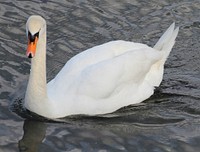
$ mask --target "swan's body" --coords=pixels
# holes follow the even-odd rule
[[[31,57],[31,71],[25,98],[25,107],[34,112],[45,117],[52,118],[58,118],[70,115],[82,114],[91,115],[111,113],[122,107],[132,104],[138,103],[148,98],[153,94],[155,86],[159,86],[163,77],[164,64],[175,42],[175,39],[178,33],[178,28],[174,30],[174,24],[171,25],[155,46],[151,48],[143,44],[124,41],[112,41],[89,49],[75,56],[70,60],[66,64],[54,79],[52,80],[46,85],[46,23],[44,19],[39,16],[31,16],[27,22],[27,32],[29,40],[29,46],[27,50],[27,56]],[[34,51],[34,44],[37,43]]]

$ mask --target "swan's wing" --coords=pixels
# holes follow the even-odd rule
[[[130,83],[138,85],[143,82],[152,65],[161,58],[161,54],[157,51],[153,49],[149,48],[143,48],[145,49],[140,49],[132,51],[129,51],[125,53],[115,57],[111,59],[105,60],[89,66],[84,69],[74,81],[74,86],[78,95],[82,95],[91,97],[96,98],[105,98],[111,96],[112,94],[117,88],[127,84],[128,83]]]
[[[113,41],[96,46],[89,49],[78,54],[70,59],[56,77],[62,77],[68,75],[70,72],[70,74],[74,74],[78,73],[89,66],[92,65],[99,63],[99,62],[111,59],[115,57],[123,54],[131,50],[135,49],[148,48],[148,46],[143,44],[139,43],[130,42],[121,40],[116,40],[118,41]]]
[[[72,88],[76,82],[78,78],[78,76],[80,80],[83,74],[93,66],[97,65],[96,69],[101,64],[98,64],[105,61],[109,61],[108,64],[113,64],[111,63],[110,63],[112,59],[125,53],[131,50],[145,48],[149,48],[148,46],[140,43],[136,43],[119,40],[115,41],[113,41],[97,46],[91,48],[78,54],[70,59],[61,70],[54,79],[49,82],[47,86],[49,96],[52,96],[52,99],[55,93],[57,98],[59,95],[62,99],[63,95],[61,94],[69,93],[74,91]]]

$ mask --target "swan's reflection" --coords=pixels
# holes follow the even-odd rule
[[[25,119],[23,128],[24,132],[23,138],[19,141],[18,145],[19,147],[19,151],[22,152],[36,152],[38,151],[40,146],[42,142],[45,137],[46,129],[47,128],[46,124],[42,122],[29,120],[26,120]]]
[[[183,119],[181,114],[177,115],[176,111],[171,110],[171,115],[167,114],[167,115],[160,113],[166,109],[167,104],[155,104],[153,103],[149,104],[139,104],[141,105],[127,107],[118,111],[114,113],[102,116],[74,116],[61,119],[57,120],[48,120],[38,116],[26,110],[26,118],[33,118],[37,121],[29,120],[25,120],[23,129],[24,133],[23,138],[19,142],[18,146],[20,152],[27,152],[50,151],[50,150],[55,151],[55,149],[53,148],[69,150],[74,149],[86,149],[89,147],[93,147],[95,142],[95,148],[107,147],[111,151],[120,147],[124,148],[127,147],[135,147],[137,144],[136,148],[140,149],[140,146],[146,143],[142,141],[151,140],[155,141],[155,147],[162,147],[164,143],[160,143],[155,135],[172,136],[171,129],[169,132],[168,126],[179,123],[184,122],[185,119]],[[48,140],[43,143],[46,133],[47,127],[53,127],[55,130],[51,133],[47,132],[48,136]],[[131,143],[127,142],[131,139]],[[141,141],[138,145],[137,141]],[[131,151],[137,151],[136,149]],[[57,145],[59,142],[59,146]],[[87,145],[88,147],[84,147]]]
[[[18,146],[20,152],[27,152],[50,151],[55,151],[55,148],[61,151],[64,149],[66,151],[74,149],[75,150],[79,150],[83,149],[87,151],[88,148],[95,148],[102,151],[102,147],[107,147],[108,151],[112,151],[121,149],[125,150],[126,148],[135,147],[130,151],[137,151],[142,148],[140,146],[147,143],[144,141],[151,141],[146,146],[146,148],[158,147],[163,148],[163,143],[157,140],[159,135],[171,137],[173,135],[168,127],[169,125],[171,129],[172,124],[180,123],[184,119],[176,118],[170,118],[168,117],[164,119],[157,116],[152,117],[153,114],[150,116],[144,113],[139,112],[137,115],[136,106],[132,111],[135,111],[135,113],[131,115],[129,111],[131,107],[124,115],[116,117],[89,117],[71,118],[67,120],[62,122],[63,123],[57,126],[55,130],[51,133],[47,132],[48,136],[48,140],[43,143],[46,133],[47,127],[51,127],[48,123],[39,121],[25,120],[23,130],[24,128],[24,133],[23,137],[19,142]],[[140,118],[138,115],[140,113]],[[170,142],[166,140],[165,142]],[[140,141],[140,143],[137,142]]]

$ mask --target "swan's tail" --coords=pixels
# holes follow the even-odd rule
[[[164,53],[163,60],[165,62],[171,51],[171,50],[175,43],[175,40],[178,34],[179,28],[178,26],[175,30],[175,23],[174,23],[172,24],[171,24],[169,28],[166,31],[161,37],[156,44],[155,43],[154,49],[162,51]]]
[[[158,41],[154,47],[154,49],[161,51],[163,54],[161,60],[160,60],[153,65],[152,66],[149,72],[146,77],[147,82],[153,86],[159,86],[163,78],[164,68],[164,64],[171,51],[174,44],[175,44],[175,40],[178,34],[179,28],[178,26],[175,30],[175,23],[173,23],[166,31],[161,37]]]

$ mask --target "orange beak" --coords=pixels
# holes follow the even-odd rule
[[[32,58],[35,56],[37,43],[38,39],[38,37],[35,37],[34,41],[32,43],[29,39],[28,42],[27,52],[26,53],[27,57]]]

